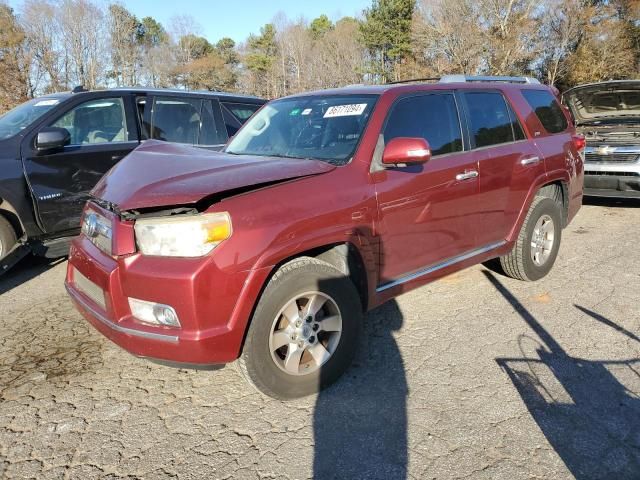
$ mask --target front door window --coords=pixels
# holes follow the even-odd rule
[[[106,98],[85,102],[73,108],[55,121],[51,126],[64,128],[69,131],[71,138],[71,145],[99,144],[117,142],[126,142],[128,137],[123,99],[119,98]]]

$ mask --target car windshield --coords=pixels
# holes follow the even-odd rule
[[[0,117],[0,141],[9,138],[17,134],[39,118],[56,105],[60,103],[60,100],[55,98],[40,98],[28,101],[14,108]]]
[[[339,165],[347,163],[353,155],[378,97],[374,95],[348,95],[334,96],[324,95],[293,98],[276,101],[267,105],[249,120],[230,142],[225,151],[232,154],[314,159],[320,160]]]

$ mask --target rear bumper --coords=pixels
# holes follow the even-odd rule
[[[211,257],[196,259],[175,259],[145,257],[137,254],[114,258],[107,255],[81,235],[72,242],[65,286],[73,302],[88,322],[109,339],[132,354],[174,364],[189,364],[200,367],[231,362],[239,356],[246,326],[253,307],[269,269],[236,272],[218,267]],[[170,305],[175,309],[181,324],[180,328],[157,326],[140,322],[131,313],[128,301],[129,297]],[[104,302],[96,299],[96,293],[88,293],[74,281],[75,272],[79,272],[104,292]]]

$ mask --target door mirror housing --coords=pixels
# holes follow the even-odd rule
[[[398,137],[389,141],[385,146],[382,157],[382,163],[385,165],[392,165],[405,164],[405,165],[425,163],[431,159],[431,150],[428,142],[422,138]]]
[[[61,149],[65,146],[70,144],[70,134],[67,129],[58,127],[45,127],[38,132],[36,139],[36,148],[39,153],[47,153]]]

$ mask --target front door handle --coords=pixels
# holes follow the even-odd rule
[[[469,170],[462,173],[456,175],[456,180],[458,181],[462,181],[475,178],[479,175],[477,171],[473,170]]]
[[[525,166],[539,163],[541,159],[537,156],[532,156],[534,157],[529,157],[525,158],[520,161],[521,165]]]

